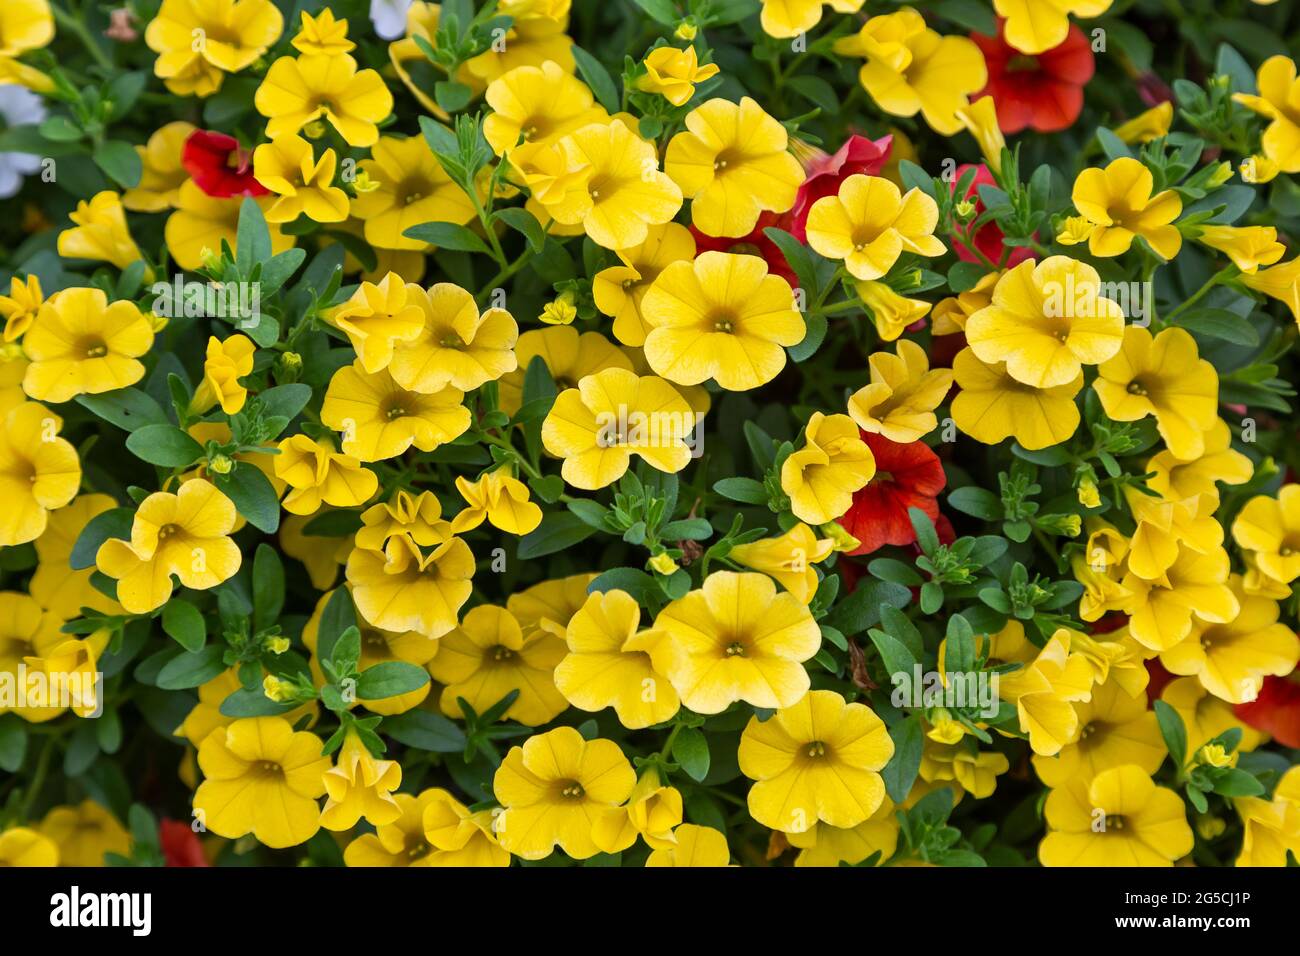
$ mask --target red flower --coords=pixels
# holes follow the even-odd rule
[[[950,190],[955,192],[957,185],[968,170],[975,168],[977,172],[963,198],[974,201],[975,211],[970,218],[974,221],[984,210],[984,206],[978,195],[978,188],[983,185],[996,186],[996,180],[986,165],[965,164],[958,167],[950,184]],[[995,264],[1001,263],[1005,248],[1003,233],[996,223],[988,222],[975,233],[973,244],[985,257]],[[1023,246],[1012,249],[1004,268],[1011,268],[1032,257],[1032,249]],[[969,262],[981,261],[962,244],[953,244],[953,250],[960,259]],[[970,241],[968,229],[958,231]]]
[[[223,198],[266,195],[270,192],[254,178],[251,151],[243,150],[235,138],[223,133],[196,129],[184,142],[181,161],[183,167],[204,193],[215,198]]]
[[[812,205],[821,198],[837,194],[844,179],[855,174],[878,175],[888,160],[892,145],[892,134],[875,141],[853,133],[832,156],[796,141],[795,150],[804,166],[806,178],[798,191],[794,205],[786,215],[789,224],[787,230],[801,242],[806,242],[806,221]]]
[[[1040,132],[1053,132],[1069,128],[1079,116],[1083,105],[1083,87],[1095,74],[1095,60],[1089,41],[1079,26],[1072,26],[1065,40],[1058,46],[1035,56],[1025,55],[1009,45],[1003,37],[1003,21],[999,21],[999,34],[995,37],[973,32],[971,38],[983,52],[988,71],[988,84],[973,100],[989,94],[994,98],[1001,130],[1007,134],[1017,133],[1028,127]]]
[[[909,545],[917,539],[908,514],[909,507],[919,508],[935,522],[940,518],[936,496],[947,484],[943,468],[936,454],[921,441],[904,444],[896,443],[878,435],[862,432],[861,437],[873,451],[877,473],[866,486],[854,494],[851,508],[839,521],[846,531],[861,542],[853,554],[871,553],[886,545]]]
[[[753,231],[748,235],[737,238],[720,238],[707,235],[692,225],[690,229],[696,241],[697,255],[709,251],[717,251],[736,254],[746,254],[759,256],[767,262],[770,272],[783,277],[793,288],[799,285],[796,275],[778,246],[764,233],[765,229],[774,226],[788,230],[788,225],[775,213],[764,211],[760,216]]]
[[[1157,657],[1146,660],[1144,664],[1149,674],[1149,680],[1146,690],[1149,703],[1153,706],[1155,701],[1159,699],[1165,687],[1175,679],[1175,675],[1168,671]],[[1098,632],[1094,624],[1094,633]]]
[[[211,866],[204,855],[198,836],[187,822],[169,819],[163,819],[160,824],[160,841],[167,867],[206,867]]]
[[[1250,726],[1271,735],[1275,740],[1290,748],[1300,748],[1300,684],[1289,678],[1269,676],[1265,678],[1259,694],[1256,700],[1234,706],[1236,716]]]

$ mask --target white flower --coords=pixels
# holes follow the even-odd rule
[[[47,110],[41,98],[23,86],[0,83],[0,125],[6,128],[39,124],[46,118]],[[18,152],[0,152],[0,199],[12,197],[18,192],[25,177],[39,171],[42,159],[36,155]]]
[[[406,19],[412,0],[371,0],[370,18],[379,37],[386,40],[395,40],[404,36],[406,31]]]

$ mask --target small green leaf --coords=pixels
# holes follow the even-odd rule
[[[195,653],[202,649],[206,640],[206,625],[202,614],[193,604],[182,598],[174,597],[164,605],[161,618],[163,630],[188,652]]]
[[[185,432],[171,424],[154,424],[144,426],[131,433],[126,440],[127,448],[139,458],[152,464],[170,468],[189,466],[202,457],[204,453],[202,446]]]
[[[672,757],[690,777],[699,782],[704,780],[708,773],[711,759],[707,741],[704,734],[699,729],[683,727],[678,733],[672,745]]]

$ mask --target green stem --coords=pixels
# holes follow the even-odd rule
[[[111,59],[99,45],[93,39],[82,20],[75,18],[72,14],[52,5],[51,9],[54,18],[60,29],[77,37],[99,66],[107,70],[115,69]]]
[[[28,819],[43,785],[55,747],[55,738],[46,738],[40,752],[31,782],[25,794],[19,814],[19,819],[24,821]]]
[[[1197,291],[1169,313],[1165,320],[1166,324],[1172,322],[1172,320],[1205,297],[1213,288],[1226,278],[1233,267],[1229,266],[1212,275]]]

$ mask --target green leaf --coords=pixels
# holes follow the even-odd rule
[[[266,543],[260,543],[255,553],[252,584],[254,609],[253,618],[255,630],[261,631],[276,623],[283,608],[285,596],[285,574],[283,565],[276,549]]]
[[[672,757],[690,777],[698,782],[703,781],[709,771],[711,759],[707,741],[704,734],[699,729],[683,727],[678,733],[672,745]]]
[[[1160,731],[1167,749],[1177,768],[1182,768],[1186,761],[1187,753],[1187,733],[1181,717],[1169,704],[1162,700],[1157,700],[1154,705]]]
[[[534,252],[540,252],[544,246],[546,237],[542,226],[532,214],[522,207],[508,207],[499,210],[494,214],[494,218],[503,222],[510,228],[523,235]]]
[[[537,529],[521,538],[517,550],[517,558],[524,560],[545,556],[575,545],[594,534],[596,529],[572,512],[557,512],[546,515]]]
[[[114,508],[97,515],[82,530],[75,543],[69,558],[69,565],[74,571],[94,567],[96,555],[102,543],[110,538],[130,539],[135,509],[127,508]]]
[[[350,674],[355,670],[360,659],[361,651],[361,639],[358,627],[352,626],[344,630],[332,647],[329,660],[335,674],[341,676]]]
[[[381,700],[417,690],[429,683],[429,675],[423,668],[401,661],[387,661],[373,665],[360,673],[355,691],[358,697],[364,700]]]
[[[80,395],[75,399],[78,403],[100,418],[128,432],[147,425],[169,425],[170,421],[161,406],[148,394],[136,388],[126,388],[94,395]]]
[[[580,72],[598,101],[611,114],[616,114],[621,106],[616,86],[603,65],[587,51],[575,44],[570,49]]]
[[[206,640],[206,626],[202,613],[192,604],[183,598],[173,597],[164,605],[161,617],[163,630],[188,652],[196,653],[202,649]]]
[[[640,603],[647,603],[648,597],[656,595],[661,592],[658,583],[649,573],[639,569],[630,567],[618,567],[602,572],[588,585],[588,593],[603,593],[616,590],[626,592]]]
[[[267,533],[275,533],[279,528],[280,508],[279,501],[274,488],[265,474],[254,465],[246,462],[240,462],[226,475],[213,475],[213,482],[235,505],[239,514],[255,527]]]
[[[911,675],[917,662],[908,647],[891,635],[873,627],[868,632],[868,636],[880,654],[884,666],[889,675],[902,674]]]
[[[126,188],[134,188],[139,184],[143,169],[141,157],[130,143],[118,140],[105,140],[96,147],[93,154],[94,163],[111,179]]]
[[[473,92],[467,85],[454,81],[439,81],[434,84],[434,94],[437,104],[448,113],[454,113],[464,109],[472,96]]]
[[[0,768],[9,773],[16,773],[24,762],[27,746],[26,722],[13,713],[0,716]]]
[[[155,684],[165,690],[177,690],[197,687],[218,676],[227,669],[223,659],[225,648],[223,644],[213,643],[196,652],[184,652],[174,657],[158,671]]]
[[[763,484],[754,479],[741,477],[723,478],[713,484],[713,490],[727,499],[749,504],[762,505],[767,504],[768,496]]]
[[[241,688],[226,697],[219,706],[219,713],[226,717],[241,718],[283,715],[295,709],[299,705],[293,702],[278,702],[266,697],[261,687],[251,689]]]
[[[898,608],[905,607],[911,600],[911,593],[907,587],[894,583],[870,580],[862,580],[853,592],[839,602],[831,611],[824,623],[835,628],[848,636],[859,634],[880,622],[882,607],[887,606]]]
[[[126,446],[133,454],[145,461],[159,466],[171,468],[188,466],[204,456],[203,447],[185,432],[172,424],[152,424],[138,428],[127,437]]]
[[[977,0],[939,0],[931,6],[935,14],[967,29],[982,33],[988,36],[996,36],[998,31],[996,18],[990,6]]]
[[[245,197],[240,207],[237,227],[235,256],[237,268],[243,276],[250,276],[255,265],[271,259],[273,253],[269,230],[263,213],[256,201],[250,197]]]
[[[794,271],[805,296],[814,296],[819,292],[814,261],[807,247],[788,232],[776,227],[766,227],[764,233],[780,250],[790,267]]]
[[[1214,776],[1214,792],[1223,796],[1232,798],[1259,796],[1265,792],[1265,788],[1257,778],[1246,771],[1235,768],[1222,768]]]
[[[409,747],[436,753],[462,753],[466,746],[466,739],[462,728],[442,715],[419,709],[413,709],[397,716],[383,718],[382,729],[385,735]]]
[[[1226,341],[1239,345],[1254,346],[1259,344],[1258,333],[1247,319],[1226,309],[1204,308],[1181,313],[1175,319],[1174,324],[1182,327],[1195,334]]]
[[[464,226],[449,222],[427,222],[409,228],[403,233],[406,237],[430,243],[442,249],[479,253],[489,253],[489,248],[481,238]]]
[[[669,541],[682,539],[689,540],[705,540],[713,535],[714,530],[710,522],[703,518],[688,518],[670,522],[662,527],[659,535],[660,539]]]
[[[889,728],[889,734],[894,746],[894,754],[881,772],[887,793],[894,804],[901,805],[909,795],[920,767],[923,747],[923,736],[920,717],[913,714]]]
[[[260,393],[257,397],[263,408],[265,416],[281,417],[291,420],[298,415],[311,399],[312,391],[310,386],[300,383],[294,383],[274,387]]]
[[[357,616],[350,594],[346,588],[340,587],[332,592],[322,612],[320,624],[318,629],[317,650],[318,657],[323,660],[332,660],[334,645],[348,629],[357,626]]]
[[[650,17],[658,23],[668,26],[675,26],[682,19],[670,0],[632,0],[636,5]]]

